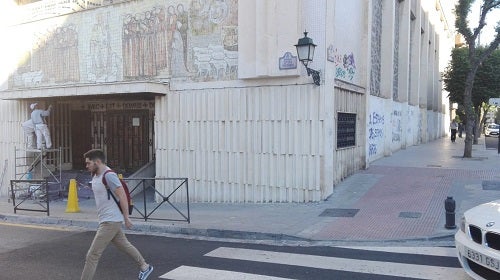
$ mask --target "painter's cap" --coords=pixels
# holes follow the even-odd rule
[[[37,103],[34,103],[30,105],[31,110],[32,110],[36,107]]]

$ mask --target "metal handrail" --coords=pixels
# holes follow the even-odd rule
[[[134,205],[134,209],[139,213],[140,217],[131,216],[131,218],[135,218],[144,219],[144,221],[151,220],[181,221],[190,223],[190,210],[188,178],[122,178],[128,183],[135,182],[135,185],[130,184],[129,189],[132,196],[135,191],[142,191],[143,196],[142,196],[144,211],[143,213],[140,209]],[[172,207],[183,219],[159,218],[155,218],[151,215],[156,212],[165,202]],[[172,196],[183,187],[185,187],[186,195],[186,203],[187,213],[183,212],[170,201]],[[157,190],[156,184],[150,184],[151,181],[155,182],[162,181],[180,181],[172,191],[167,195],[165,195]],[[146,191],[149,189],[153,189],[155,194],[159,196],[160,200],[158,203],[158,205],[148,212],[147,208],[147,204]]]

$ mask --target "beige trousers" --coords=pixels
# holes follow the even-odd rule
[[[47,125],[45,124],[36,124],[35,126],[35,130],[37,145],[37,149],[42,149],[42,141],[44,138],[45,142],[45,148],[49,150],[52,146],[51,137],[50,132]]]
[[[147,265],[143,257],[140,253],[128,240],[122,230],[122,222],[104,222],[99,224],[99,226],[93,241],[86,256],[85,265],[81,277],[82,280],[89,280],[93,279],[97,266],[99,260],[103,252],[110,242],[111,242],[119,249],[135,260],[139,267]]]

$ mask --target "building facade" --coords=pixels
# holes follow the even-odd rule
[[[404,0],[400,1],[378,0],[331,1],[323,0],[143,0],[126,1],[43,0],[29,1],[11,9],[15,16],[0,29],[0,35],[15,43],[2,49],[4,65],[1,73],[0,130],[9,132],[0,135],[0,158],[8,162],[0,194],[7,195],[8,180],[15,178],[13,149],[25,145],[20,124],[29,118],[29,104],[35,101],[45,106],[54,105],[53,115],[48,118],[54,144],[62,149],[63,169],[83,169],[82,153],[91,148],[101,148],[107,151],[110,166],[131,173],[154,160],[156,177],[189,177],[191,200],[203,202],[303,202],[323,200],[332,194],[335,185],[358,170],[367,168],[371,162],[401,149],[445,136],[448,126],[448,102],[442,89],[440,73],[446,65],[454,40],[450,7],[442,7],[440,1]],[[313,62],[308,66],[321,72],[321,85],[316,87],[298,60],[294,45],[305,30],[317,46]],[[168,192],[170,185],[157,187],[161,192]]]

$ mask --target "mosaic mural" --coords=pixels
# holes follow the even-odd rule
[[[26,87],[35,86],[46,83],[57,83],[80,82],[78,41],[78,32],[75,25],[66,25],[35,34],[33,49],[26,55],[26,59],[21,64],[11,78],[14,87]]]
[[[86,69],[87,73],[87,81],[92,82],[110,82],[117,81],[121,75],[121,67],[122,63],[121,59],[111,46],[111,35],[109,29],[109,12],[106,17],[102,14],[97,15],[97,22],[92,27],[89,40],[89,54],[86,60],[87,65]]]
[[[151,78],[157,76],[163,77],[182,78],[194,81],[226,80],[237,78],[237,48],[238,44],[237,35],[237,1],[211,0],[193,0],[189,4],[179,3],[166,6],[157,6],[145,12],[125,15],[123,23],[123,32],[122,49],[125,79]]]
[[[190,1],[134,1],[119,5],[113,5],[90,12],[72,14],[64,24],[45,30],[37,30],[37,22],[32,24],[33,45],[26,55],[27,59],[20,63],[16,72],[12,74],[9,84],[10,88],[34,87],[42,85],[67,84],[83,82],[88,83],[111,82],[120,81],[174,79],[187,82],[219,81],[236,79],[238,71],[238,0],[192,0]]]

